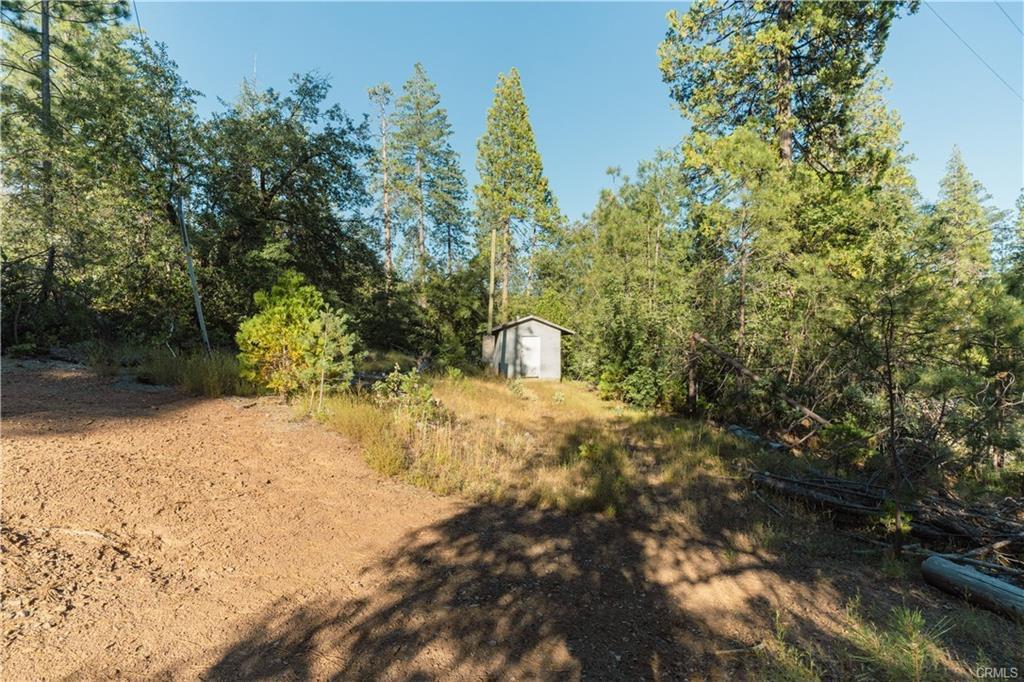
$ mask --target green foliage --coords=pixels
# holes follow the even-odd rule
[[[948,671],[941,666],[940,658],[942,654],[941,639],[950,627],[948,621],[943,619],[929,625],[919,611],[902,606],[891,610],[886,628],[879,628],[869,623],[861,622],[857,613],[852,611],[856,626],[853,631],[852,640],[861,652],[855,657],[869,666],[875,675],[881,675],[883,679],[903,681],[939,680],[948,678]]]
[[[282,395],[290,396],[301,390],[312,392],[318,389],[348,386],[353,374],[353,349],[357,339],[347,331],[347,316],[328,309],[318,291],[296,272],[285,272],[269,292],[259,291],[254,298],[259,312],[241,324],[236,339],[239,349],[240,374],[245,379]]]
[[[414,368],[404,373],[397,364],[393,371],[381,381],[373,386],[373,397],[375,404],[387,408],[401,410],[410,415],[417,421],[432,422],[443,420],[446,414],[437,401],[433,398],[431,384],[427,377]]]
[[[432,269],[435,263],[443,263],[443,272],[451,273],[465,258],[468,221],[465,214],[466,182],[458,157],[451,144],[452,130],[435,85],[428,77],[422,64],[416,63],[412,77],[404,84],[402,95],[396,100],[394,143],[397,160],[396,175],[396,197],[403,221],[409,231],[406,242],[414,246],[415,262],[414,275],[421,288],[428,270]]]
[[[370,153],[367,123],[356,123],[336,105],[326,106],[330,84],[323,78],[311,75],[295,75],[287,95],[273,90],[260,91],[245,81],[238,98],[225,112],[216,114],[202,129],[202,194],[196,218],[200,228],[194,241],[200,265],[199,274],[214,338],[228,336],[253,310],[253,291],[270,288],[287,270],[301,273],[333,306],[363,313],[351,322],[371,344],[374,327],[373,283],[380,279],[380,265],[367,244],[367,229],[357,213],[369,200],[361,165]]]
[[[873,435],[870,431],[859,426],[854,415],[848,412],[841,419],[835,420],[828,426],[820,430],[819,435],[821,448],[830,454],[831,459],[835,466],[843,469],[848,474],[852,474],[857,469],[862,468],[875,451],[876,445],[873,441]]]
[[[537,149],[518,70],[514,68],[507,74],[499,74],[494,100],[488,111],[486,131],[477,144],[477,167],[481,181],[476,187],[476,219],[481,228],[480,240],[481,252],[490,252],[493,279],[497,277],[495,264],[499,264],[502,296],[499,319],[506,319],[510,316],[509,299],[517,279],[521,282],[520,290],[530,291],[534,276],[533,252],[536,246],[548,242],[551,232],[562,222],[560,213],[543,171],[541,158]]]
[[[790,2],[724,3],[717,0],[702,0],[692,3],[686,13],[668,12],[669,30],[659,49],[661,72],[684,116],[702,133],[723,134],[738,126],[752,126],[767,141],[778,137],[777,145],[795,147],[805,154],[840,149],[846,151],[859,140],[849,135],[850,113],[859,90],[882,55],[891,23],[905,7],[915,12],[918,2],[893,2],[825,3],[797,0]]]

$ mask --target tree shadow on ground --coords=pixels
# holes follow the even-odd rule
[[[639,515],[619,521],[597,516],[481,503],[411,535],[390,555],[365,571],[365,582],[376,585],[359,599],[316,600],[300,605],[277,602],[205,672],[210,679],[320,678],[343,679],[399,679],[536,677],[547,679],[676,679],[724,677],[757,669],[760,663],[748,657],[723,656],[720,652],[750,645],[749,628],[767,628],[775,609],[785,600],[792,609],[797,592],[776,593],[771,582],[744,577],[789,571],[771,558],[732,547],[725,533],[711,536],[673,525],[669,519]],[[731,565],[715,559],[722,551],[735,554]],[[814,580],[806,573],[789,575],[793,580]]]
[[[46,434],[87,432],[100,428],[104,419],[154,418],[171,410],[184,409],[198,401],[170,387],[142,385],[129,376],[99,377],[89,369],[64,363],[45,363],[37,361],[5,360],[0,382],[4,399],[0,405],[5,423],[4,438]]]
[[[785,506],[792,522],[748,495],[744,482],[703,469],[702,457],[720,454],[696,447],[674,479],[647,478],[620,503],[616,517],[492,503],[474,504],[437,523],[409,533],[389,554],[364,571],[355,597],[346,586],[324,585],[320,597],[278,601],[246,625],[243,635],[201,659],[207,679],[565,679],[761,679],[770,674],[798,680],[819,673],[838,678],[877,673],[851,632],[844,604],[863,594],[865,617],[880,623],[895,605],[931,608],[930,619],[940,607],[896,581],[880,581],[850,556],[848,543],[817,520]],[[588,442],[586,475],[597,481],[619,479],[618,460],[605,452],[598,424],[581,423],[556,453],[569,466]],[[680,460],[660,461],[657,453],[635,451],[630,459],[648,458],[651,471]],[[649,426],[664,434],[671,424],[634,424],[634,430]],[[825,661],[826,669],[812,667],[811,656]],[[682,432],[673,443],[685,445],[689,436]]]

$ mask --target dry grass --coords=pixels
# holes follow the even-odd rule
[[[253,387],[239,377],[239,368],[235,354],[222,351],[215,351],[209,355],[199,351],[175,356],[168,351],[158,350],[149,353],[142,361],[138,369],[139,380],[148,383],[177,386],[187,392],[208,397],[219,397],[225,395],[252,395],[255,391]]]
[[[328,400],[321,420],[362,444],[367,461],[378,470],[443,494],[457,493],[476,499],[514,501],[562,509],[596,511],[614,516],[624,508],[642,478],[649,482],[680,483],[699,471],[721,469],[724,451],[734,454],[746,453],[745,445],[709,426],[684,420],[659,417],[604,400],[581,384],[572,382],[504,381],[497,378],[453,376],[434,380],[432,393],[449,417],[426,423],[404,412],[381,407],[360,396],[341,395]]]

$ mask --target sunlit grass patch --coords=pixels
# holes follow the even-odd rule
[[[225,395],[251,395],[255,393],[255,389],[239,377],[239,369],[237,359],[233,353],[222,351],[214,351],[209,355],[200,351],[173,355],[168,351],[157,350],[148,354],[140,363],[138,369],[138,379],[146,383],[176,386],[190,393],[210,397],[219,397]]]
[[[431,395],[446,416],[443,420],[423,419],[408,410],[374,403],[369,393],[331,397],[320,419],[364,446],[366,460],[379,471],[443,494],[460,494],[476,499],[516,501],[540,506],[617,515],[628,508],[639,487],[656,478],[659,482],[680,483],[699,472],[720,471],[719,457],[725,449],[739,447],[715,429],[686,420],[658,416],[602,399],[585,385],[577,382],[507,381],[499,378],[450,372],[431,381]]]

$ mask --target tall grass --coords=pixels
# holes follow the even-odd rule
[[[328,399],[320,419],[330,427],[352,438],[363,447],[365,460],[377,470],[442,494],[458,493],[475,499],[518,501],[545,507],[598,512],[613,517],[627,508],[647,470],[656,466],[667,481],[680,481],[717,465],[716,456],[731,448],[738,452],[744,449],[716,430],[683,420],[660,418],[603,400],[581,384],[520,381],[507,382],[489,377],[467,377],[455,373],[432,381],[433,394],[448,418],[426,421],[411,411],[381,406],[360,395],[339,395]],[[641,462],[637,452],[654,453]]]
[[[256,392],[252,386],[240,378],[238,363],[234,354],[223,351],[214,351],[209,355],[199,351],[175,356],[168,351],[158,351],[150,354],[140,365],[138,373],[139,380],[148,383],[176,386],[190,393],[210,397],[219,397],[225,395],[251,395]]]

